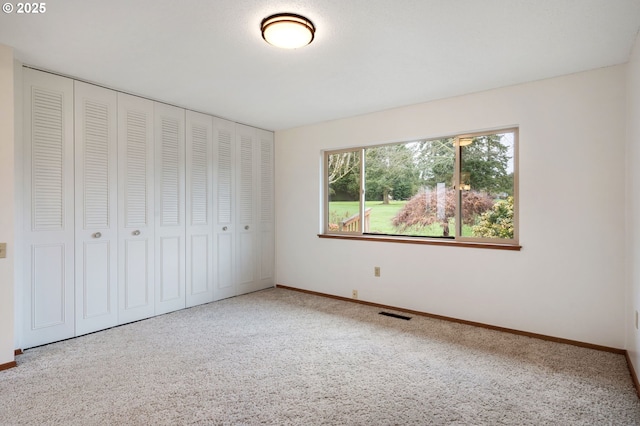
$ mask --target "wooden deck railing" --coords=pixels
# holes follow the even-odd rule
[[[360,214],[357,213],[339,223],[339,231],[344,232],[357,232],[359,227],[360,218]],[[365,217],[363,231],[365,233],[369,231],[370,216],[371,208],[365,209]]]

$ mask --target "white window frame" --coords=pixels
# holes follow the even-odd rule
[[[519,128],[513,126],[482,131],[468,132],[438,137],[423,138],[339,149],[323,150],[322,155],[322,221],[322,230],[319,236],[323,237],[396,242],[406,242],[418,244],[433,244],[456,245],[485,248],[520,249],[519,240],[519,157]],[[433,140],[453,138],[455,146],[454,175],[454,188],[456,192],[455,221],[456,227],[453,237],[436,237],[372,234],[363,232],[363,220],[359,220],[358,231],[349,232],[329,229],[329,203],[328,160],[330,155],[339,154],[347,152],[357,152],[360,160],[359,178],[360,182],[359,213],[361,218],[365,217],[365,150],[382,146],[398,145],[419,140]],[[459,141],[464,138],[470,138],[501,133],[512,133],[514,138],[513,155],[513,183],[514,215],[513,219],[514,227],[514,234],[512,239],[467,237],[462,236],[461,203],[460,173],[461,149]]]

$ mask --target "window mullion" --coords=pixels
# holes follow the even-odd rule
[[[359,212],[360,216],[359,225],[359,230],[360,234],[364,234],[365,230],[364,228],[365,216],[365,190],[366,192],[365,183],[365,150],[363,147],[360,151],[360,197]]]
[[[462,219],[461,210],[462,194],[460,178],[461,166],[460,162],[461,160],[461,150],[458,136],[454,140],[455,151],[454,176],[454,182],[453,182],[455,194],[454,198],[455,202],[455,232],[454,239],[459,239],[462,234]]]
[[[323,168],[324,172],[323,191],[323,222],[322,227],[327,234],[330,231],[329,226],[329,220],[330,198],[329,185],[330,187],[329,178],[329,152],[324,152],[323,157]]]

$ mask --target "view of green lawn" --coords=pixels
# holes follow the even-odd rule
[[[380,233],[384,234],[399,233],[392,224],[393,219],[397,213],[406,203],[406,201],[391,201],[386,205],[379,201],[369,201],[365,203],[365,208],[371,208],[369,232],[374,233]]]
[[[392,221],[395,216],[406,203],[406,201],[391,201],[386,205],[379,201],[366,201],[365,208],[371,208],[369,233],[388,234],[395,235],[438,236],[442,236],[442,225],[435,223],[426,227],[417,228],[415,227],[401,231],[392,225]],[[330,219],[330,223],[336,223],[358,213],[359,205],[359,201],[334,201],[329,203]],[[472,235],[471,227],[464,225],[462,234],[470,236]],[[450,230],[455,230],[453,218],[450,222]]]

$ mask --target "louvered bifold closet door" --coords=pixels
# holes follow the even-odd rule
[[[259,286],[262,289],[275,286],[275,276],[274,272],[275,268],[274,197],[274,136],[272,131],[257,130],[259,151],[258,158],[258,220],[259,246],[258,248]]]
[[[73,80],[29,69],[24,68],[24,195],[24,243],[23,320],[22,347],[27,348],[71,337],[75,335],[74,296],[74,218],[73,95]]]
[[[75,290],[76,298],[76,335],[88,333],[117,325],[118,319],[117,280],[117,128],[117,95],[114,91],[75,81],[75,216],[76,232],[75,236],[76,270]]]
[[[164,104],[155,103],[155,160],[156,220],[155,291],[156,305],[156,315],[185,308],[185,232],[185,110]]]
[[[214,168],[213,141],[213,117],[190,111],[186,111],[186,271],[186,306],[188,307],[213,301],[214,278],[213,221],[213,172]]]
[[[155,311],[154,274],[154,250],[155,246],[154,227],[154,169],[153,102],[148,100],[124,94],[118,92],[118,277],[119,323],[125,323],[153,316]]]
[[[214,117],[214,152],[216,156],[215,160],[214,179],[215,202],[214,211],[214,224],[215,242],[214,246],[215,264],[215,276],[214,299],[217,300],[238,295],[234,281],[235,249],[235,205],[235,123]]]
[[[257,253],[256,200],[257,191],[256,186],[256,159],[257,133],[255,128],[237,124],[236,139],[237,170],[236,201],[236,221],[237,225],[236,238],[236,281],[239,293],[247,293],[256,290],[257,274]]]

